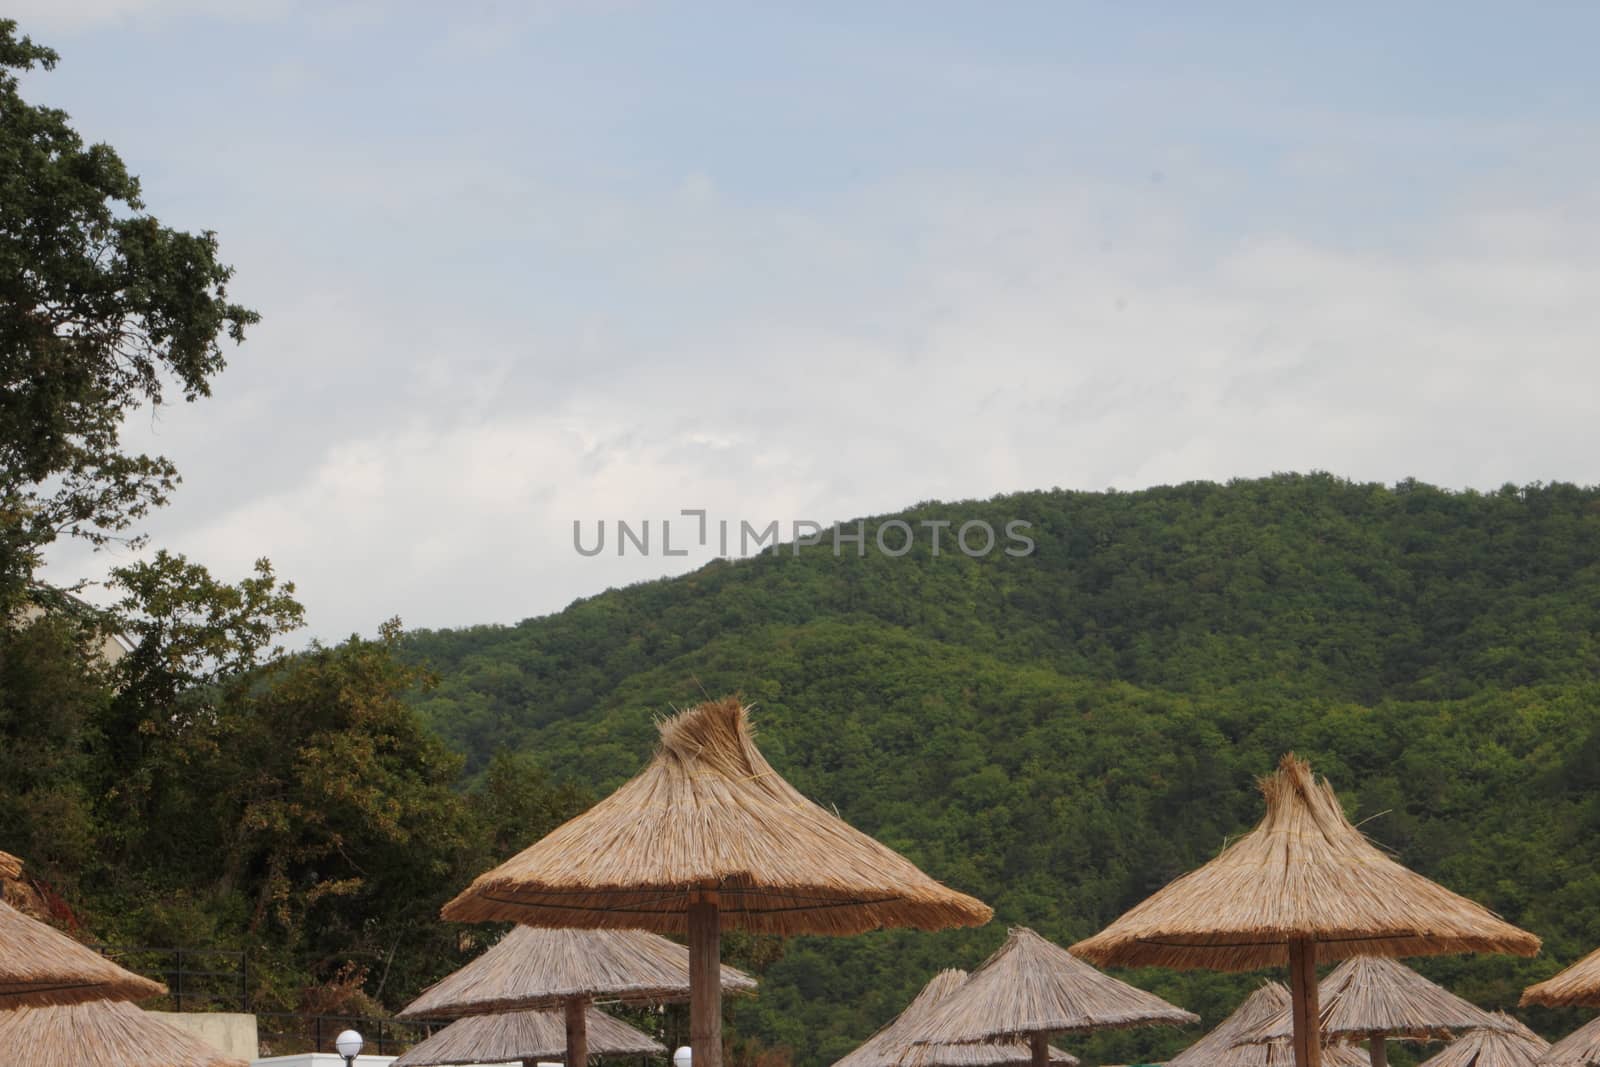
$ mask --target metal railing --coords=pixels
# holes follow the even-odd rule
[[[88,946],[135,972],[160,979],[168,986],[167,1002],[177,1012],[228,1011],[252,1013],[249,957],[247,951],[206,948],[95,944]],[[362,1032],[368,1053],[375,1055],[397,1055],[444,1026],[449,1020],[409,1020],[356,1015],[329,1015],[289,1012],[256,1012],[259,1048],[263,1055],[334,1051],[333,1041],[346,1028]]]
[[[354,1029],[361,1033],[364,1041],[364,1053],[379,1056],[400,1054],[449,1023],[449,1020],[415,1020],[346,1015],[311,1015],[282,1012],[256,1013],[259,1045],[262,1055],[283,1055],[306,1052],[333,1052],[336,1036],[345,1029]]]
[[[161,979],[168,987],[168,995],[174,1011],[250,1011],[250,976],[248,954],[242,950],[92,944],[92,948],[131,970]]]

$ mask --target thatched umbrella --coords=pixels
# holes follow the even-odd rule
[[[1548,979],[1524,989],[1520,1002],[1523,1006],[1540,1005],[1551,1007],[1582,1006],[1600,1006],[1600,948]]]
[[[1288,1038],[1270,1042],[1239,1043],[1250,1033],[1281,1010],[1287,1008],[1291,1001],[1289,991],[1279,983],[1269,981],[1249,995],[1229,1017],[1197,1041],[1168,1061],[1166,1067],[1285,1067],[1293,1061],[1292,1043]],[[1331,1046],[1323,1050],[1325,1067],[1365,1067],[1365,1059],[1349,1047]]]
[[[1539,1067],[1600,1067],[1600,1018],[1591,1021],[1550,1047],[1538,1060]]]
[[[1097,964],[1247,970],[1286,964],[1290,971],[1297,1067],[1319,1067],[1321,1050],[1316,975],[1317,958],[1334,960],[1362,954],[1400,956],[1486,951],[1534,955],[1540,939],[1503,921],[1487,909],[1403,867],[1370,843],[1347,819],[1331,786],[1315,779],[1308,765],[1291,754],[1284,757],[1276,774],[1261,781],[1268,809],[1261,824],[1205,865],[1167,885],[1093,937],[1074,946],[1074,951]]]
[[[956,969],[946,969],[935,975],[900,1015],[876,1032],[860,1046],[836,1063],[832,1067],[1018,1067],[1031,1061],[1032,1050],[1022,1042],[987,1044],[970,1043],[941,1045],[917,1044],[915,1039],[938,1004],[954,992],[967,978],[966,972]],[[1051,1047],[1050,1062],[1059,1067],[1076,1067],[1079,1061],[1066,1052]]]
[[[164,985],[132,973],[62,933],[0,901],[0,1010],[26,1006],[62,1005],[98,1000],[132,1000],[166,993]]]
[[[99,1001],[61,1006],[18,1007],[0,1011],[0,1064],[10,1067],[216,1067],[245,1067],[244,1061],[231,1058],[201,1040],[125,1002]]]
[[[1032,1048],[1032,1067],[1047,1067],[1047,1042],[1050,1035],[1163,1024],[1182,1025],[1198,1022],[1200,1018],[1147,992],[1105,975],[1026,927],[1013,927],[1005,943],[931,1013],[916,1038],[920,1044],[943,1044],[1006,1040],[1027,1040]]]
[[[1539,1059],[1550,1047],[1549,1043],[1512,1017],[1502,1012],[1494,1012],[1499,1029],[1478,1029],[1467,1032],[1436,1055],[1423,1062],[1419,1067],[1534,1067]]]
[[[1552,1007],[1581,1006],[1600,1006],[1600,950],[1596,950],[1549,979],[1524,989],[1521,1005],[1542,1005]],[[1554,1045],[1539,1060],[1541,1067],[1600,1067],[1600,1019],[1595,1019]]]
[[[407,1051],[395,1061],[394,1067],[422,1067],[426,1065],[491,1064],[520,1061],[530,1066],[542,1058],[560,1057],[568,1050],[567,1029],[562,1011],[517,1011],[461,1018]],[[589,1060],[619,1056],[663,1054],[667,1049],[646,1034],[591,1006],[585,1010]]]
[[[775,772],[752,743],[745,706],[731,698],[700,705],[661,723],[659,750],[642,772],[600,803],[477,880],[442,910],[444,919],[456,921],[518,921],[529,925],[628,928],[687,933],[691,956],[691,1044],[695,1067],[721,1067],[721,1011],[718,976],[720,930],[726,927],[781,934],[850,934],[892,925],[935,929],[985,923],[993,914],[986,905],[937,883],[902,857],[806,799]]]
[[[1340,964],[1319,986],[1319,1028],[1326,1042],[1344,1043],[1367,1040],[1372,1067],[1387,1067],[1386,1042],[1389,1038],[1427,1041],[1446,1038],[1457,1032],[1480,1029],[1494,1030],[1506,1027],[1501,1019],[1446,990],[1406,966],[1386,957],[1356,956]],[[1292,1040],[1292,1013],[1287,1006],[1256,1029],[1246,1040]]]
[[[514,1011],[561,1009],[568,1024],[565,1048],[570,1050],[572,1067],[579,1067],[587,1057],[586,1009],[595,999],[635,1004],[662,1003],[688,999],[690,982],[688,949],[656,934],[637,930],[575,930],[517,926],[484,954],[430,987],[399,1013],[402,1017],[435,1018]],[[721,987],[724,992],[754,992],[756,981],[734,967],[721,967]]]
[[[67,1004],[99,999],[137,999],[166,993],[165,986],[123,969],[87,947],[4,901],[6,891],[0,891],[0,1010],[27,1005]],[[23,862],[13,855],[0,850],[0,886],[9,885],[13,890],[23,883]]]

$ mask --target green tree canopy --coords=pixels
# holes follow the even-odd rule
[[[232,269],[218,261],[214,233],[187,233],[164,226],[146,210],[137,179],[108,144],[85,145],[62,110],[27,103],[19,93],[19,74],[56,65],[58,54],[18,34],[14,20],[0,20],[0,598],[15,598],[36,566],[40,549],[62,535],[100,544],[117,537],[139,540],[129,528],[152,507],[163,504],[179,479],[175,466],[164,457],[129,453],[120,440],[125,415],[143,405],[160,406],[173,392],[190,401],[210,393],[210,381],[223,367],[222,338],[240,341],[257,314],[226,297]]]

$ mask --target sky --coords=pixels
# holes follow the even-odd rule
[[[10,6],[23,31],[62,53],[58,69],[24,79],[26,98],[66,109],[84,137],[115,145],[164,223],[217,232],[235,298],[263,313],[206,400],[138,414],[125,440],[175,460],[185,485],[147,525],[152,545],[184,553],[233,581],[263,555],[296,584],[314,637],[331,642],[397,615],[411,628],[517,622],[611,587],[692,569],[717,545],[662,557],[659,524],[691,508],[731,522],[823,522],[1034,488],[1115,489],[1312,470],[1387,483],[1410,477],[1458,489],[1552,480],[1600,483],[1600,182],[1599,7],[1587,4],[1102,4],[362,3],[23,0]],[[92,577],[128,555],[57,546],[47,578]],[[656,525],[654,553],[614,554],[616,520]],[[614,543],[592,558],[574,551],[574,522],[589,543],[604,519]]]

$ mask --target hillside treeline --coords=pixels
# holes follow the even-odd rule
[[[851,939],[730,937],[731,958],[761,973],[763,992],[728,1012],[739,1064],[829,1064],[897,1011],[936,969],[977,964],[1016,922],[1069,944],[1208,857],[1261,816],[1254,780],[1292,749],[1333,780],[1354,821],[1402,861],[1545,937],[1542,957],[1416,960],[1419,969],[1486,1005],[1509,1008],[1522,987],[1600,943],[1600,663],[1600,492],[1559,485],[1459,494],[1409,482],[1386,488],[1312,475],[1112,493],[1045,492],[912,509],[901,518],[1032,522],[1033,556],[834,555],[828,545],[708,566],[679,578],[611,591],[515,626],[403,634],[397,627],[289,657],[270,654],[271,640],[300,624],[299,607],[269,569],[231,586],[172,556],[121,573],[122,605],[103,613],[66,598],[11,618],[0,639],[0,846],[23,856],[85,935],[111,942],[249,948],[258,1009],[390,1011],[479,950],[490,931],[439,924],[437,907],[481,870],[533,840],[637,771],[652,749],[655,715],[715,694],[743,693],[769,760],[802,791],[998,912],[990,928],[933,934],[891,931]],[[1264,976],[1140,971],[1124,975],[1216,1023]],[[1092,1065],[1162,1058],[1196,1034],[1138,1030],[1066,1042]],[[110,630],[126,635],[134,651],[108,667],[92,651]],[[1573,1012],[1523,1015],[1552,1037],[1579,1021]]]
[[[763,750],[798,787],[950,883],[995,905],[998,923],[982,931],[791,942],[766,972],[763,995],[732,1013],[742,1034],[791,1049],[806,1066],[830,1062],[894,1013],[939,966],[975,964],[1002,939],[1004,922],[1022,922],[1065,944],[1092,932],[1169,879],[1203,862],[1261,814],[1253,780],[1294,749],[1335,782],[1354,820],[1403,861],[1543,935],[1548,949],[1538,960],[1436,960],[1418,966],[1488,1004],[1511,1007],[1521,986],[1600,942],[1600,490],[1563,485],[1512,486],[1493,493],[1451,492],[1410,481],[1386,488],[1317,474],[1198,484],[1127,493],[1041,492],[909,509],[902,520],[1028,520],[1037,549],[1030,557],[933,555],[926,543],[898,559],[819,546],[710,565],[681,578],[611,591],[519,625],[410,635],[404,651],[440,673],[440,686],[416,700],[427,721],[477,768],[501,751],[520,751],[602,793],[641,767],[653,740],[653,714],[737,690],[754,704]],[[1143,972],[1133,977],[1216,1022],[1259,977]],[[1190,1035],[1130,1032],[1075,1045],[1103,1063],[1161,1057]],[[1573,1020],[1534,1014],[1532,1021],[1554,1033]]]

